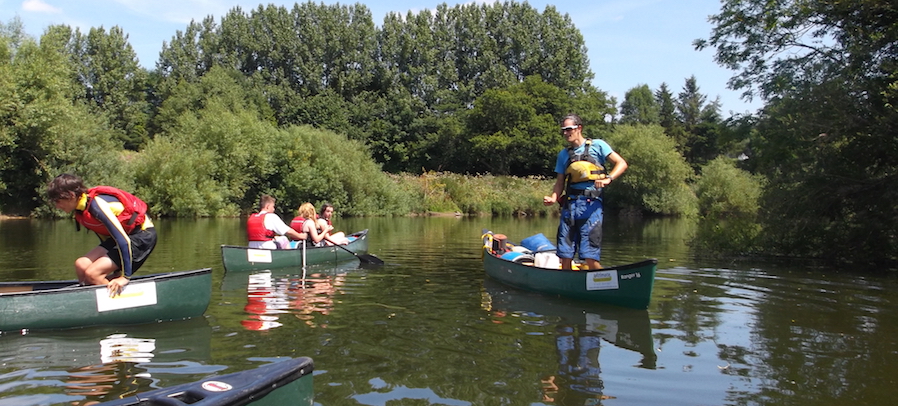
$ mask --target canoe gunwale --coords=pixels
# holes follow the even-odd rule
[[[33,290],[21,292],[14,292],[0,293],[0,297],[39,295],[62,294],[91,290],[99,288],[106,288],[102,285],[80,285],[78,280],[65,280],[63,281],[22,281],[0,282],[0,287],[20,287],[31,286]],[[182,271],[175,271],[162,273],[139,275],[132,278],[129,283],[149,282],[150,281],[161,282],[193,277],[205,274],[211,274],[212,268],[201,268],[201,269]]]

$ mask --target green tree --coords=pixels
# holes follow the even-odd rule
[[[836,260],[873,261],[898,261],[898,207],[894,203],[898,197],[898,121],[895,72],[898,65],[898,10],[891,1],[865,0],[852,2],[746,1],[727,0],[723,2],[720,13],[710,17],[715,26],[709,39],[695,41],[696,48],[714,47],[716,62],[737,72],[729,81],[729,87],[743,91],[746,97],[759,96],[769,102],[763,110],[751,142],[750,166],[771,180],[764,194],[764,235],[769,238],[767,250],[786,254],[824,257]]]
[[[86,38],[77,39],[77,31],[75,41],[82,42],[84,47],[79,54],[72,56],[78,59],[79,72],[78,77],[85,90],[84,96],[89,107],[97,114],[105,117],[111,128],[116,130],[116,137],[121,140],[125,149],[136,150],[149,138],[146,129],[149,110],[146,91],[147,85],[147,71],[140,66],[136,54],[128,41],[128,37],[119,26],[114,26],[107,32],[102,28],[91,28]]]
[[[659,124],[664,128],[665,134],[675,141],[675,146],[680,153],[685,153],[685,140],[687,137],[686,132],[677,113],[677,103],[674,98],[673,94],[669,89],[666,83],[662,83],[658,90],[655,91],[655,97],[656,101],[659,106],[659,116],[660,120]]]
[[[473,173],[488,172],[494,175],[547,175],[552,173],[556,154],[564,145],[558,133],[557,120],[574,107],[561,89],[544,82],[537,76],[526,78],[523,83],[504,89],[489,90],[476,101],[468,120],[472,156],[481,157],[470,169]]]
[[[619,209],[645,211],[658,214],[691,216],[697,213],[697,198],[688,184],[694,175],[692,170],[674,146],[673,140],[666,136],[662,127],[655,125],[617,125],[605,140],[628,162],[629,166],[625,174],[606,190],[608,207]]]
[[[648,85],[643,84],[629,90],[625,93],[624,100],[621,104],[621,116],[620,123],[625,124],[660,124],[660,107]]]
[[[676,115],[676,106],[673,98],[673,94],[669,89],[666,83],[662,83],[658,89],[654,93],[655,100],[659,108],[659,124],[666,129],[669,129],[677,124],[678,122]]]
[[[7,52],[8,58],[0,60],[0,210],[7,213],[27,214],[34,211],[50,212],[41,196],[47,181],[61,172],[76,172],[90,184],[104,183],[123,187],[128,186],[122,175],[124,164],[117,148],[111,141],[111,133],[103,128],[102,121],[88,113],[84,105],[74,101],[79,90],[70,79],[74,76],[73,66],[59,45],[66,41],[55,41],[54,37],[45,35],[40,44],[29,38],[22,39],[14,53]],[[1,49],[7,49],[3,40]]]

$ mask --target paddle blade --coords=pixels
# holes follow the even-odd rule
[[[357,256],[363,264],[364,263],[365,263],[373,265],[377,265],[379,266],[384,264],[384,261],[373,255],[365,254],[357,254]]]

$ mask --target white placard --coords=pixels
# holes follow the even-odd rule
[[[619,289],[619,284],[617,271],[613,270],[607,271],[596,271],[588,272],[586,280],[586,290],[614,290]]]
[[[272,263],[271,250],[265,249],[247,249],[247,258],[248,262],[253,263]]]
[[[97,301],[97,311],[99,312],[153,305],[157,304],[156,286],[155,282],[144,282],[142,283],[130,283],[124,287],[121,293],[114,297],[109,297],[109,291],[105,288],[99,288],[95,290]]]

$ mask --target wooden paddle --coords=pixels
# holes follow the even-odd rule
[[[359,254],[339,244],[335,243],[327,237],[325,237],[325,240],[329,241],[335,246],[340,248],[352,254],[357,257],[361,261],[365,263],[377,265],[383,265],[384,261],[372,255],[363,254]]]

